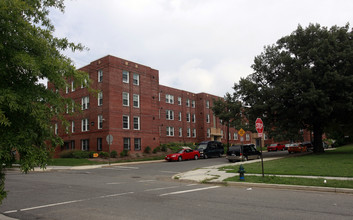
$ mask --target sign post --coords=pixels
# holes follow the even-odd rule
[[[243,139],[244,141],[243,136],[245,133],[244,129],[241,128],[238,132],[238,133],[241,137],[240,136],[241,142],[241,153],[243,156]],[[243,158],[244,158],[242,155],[242,160],[243,162]]]
[[[107,134],[106,140],[109,146],[109,161],[108,162],[110,166],[110,160],[111,154],[110,145],[112,144],[113,140],[113,136],[109,134],[108,136]]]
[[[261,118],[257,118],[255,124],[256,129],[258,133],[258,137],[260,138],[260,143],[261,155],[262,172],[262,177],[264,177],[264,173],[263,156],[262,147],[262,143],[261,139],[262,140],[264,125],[263,127],[263,122]]]

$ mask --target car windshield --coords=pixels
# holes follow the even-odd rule
[[[272,144],[269,146],[277,146],[277,144]]]
[[[229,149],[229,151],[233,151],[238,149],[239,151],[240,147],[241,146],[231,146]]]
[[[181,150],[176,153],[180,154],[184,152],[184,149]]]
[[[203,150],[207,148],[207,144],[200,144],[197,149],[199,150]]]

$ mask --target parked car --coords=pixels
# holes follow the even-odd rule
[[[257,151],[254,144],[247,144],[245,145],[234,145],[229,147],[226,158],[229,162],[242,161],[246,161],[250,159],[256,159],[260,158],[261,154],[258,150]]]
[[[170,161],[179,161],[193,159],[198,160],[196,159],[200,158],[200,154],[199,151],[195,150],[192,150],[192,149],[188,147],[185,147],[176,153],[170,154],[165,157],[165,160]]]
[[[309,151],[313,151],[314,147],[312,143],[310,142],[302,142],[301,144],[304,146],[306,146],[308,152]]]
[[[283,144],[276,143],[272,144],[267,147],[267,151],[283,151],[285,147],[285,145]]]
[[[304,145],[300,143],[295,143],[291,144],[288,148],[288,152],[289,154],[292,153],[301,152],[305,152],[307,151],[307,147]]]
[[[288,150],[288,147],[291,145],[289,144],[285,144],[284,150]]]
[[[202,158],[206,159],[209,157],[221,157],[222,154],[224,154],[224,148],[222,143],[218,141],[205,141],[198,144],[197,151],[199,151]]]

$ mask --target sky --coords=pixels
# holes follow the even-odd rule
[[[227,93],[233,93],[233,85],[253,72],[251,67],[255,57],[263,52],[265,46],[274,44],[280,38],[291,34],[300,25],[305,28],[311,23],[329,27],[334,25],[343,26],[349,23],[353,26],[353,0],[348,0],[65,0],[66,6],[64,14],[57,10],[51,10],[50,17],[55,28],[54,36],[68,38],[71,42],[80,43],[90,49],[86,51],[73,53],[69,51],[62,52],[72,59],[77,68],[83,67],[91,62],[107,55],[111,55],[147,66],[159,70],[159,76],[160,84],[179,89],[196,93],[204,92],[223,97]]]

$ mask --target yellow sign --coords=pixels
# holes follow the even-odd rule
[[[245,134],[245,131],[241,128],[238,132],[239,135],[242,136]]]
[[[100,155],[98,153],[94,153],[93,156],[95,158],[96,158]]]

